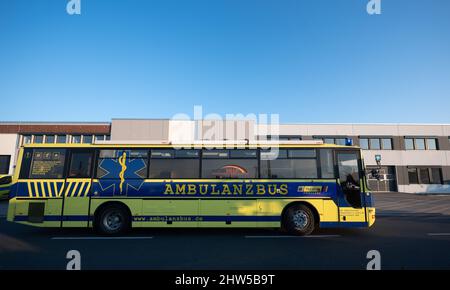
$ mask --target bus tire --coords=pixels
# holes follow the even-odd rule
[[[128,231],[131,227],[131,218],[129,213],[125,207],[120,205],[112,204],[113,205],[108,205],[101,209],[96,215],[94,226],[95,230],[99,233],[103,235],[115,235],[122,234]]]
[[[287,209],[284,215],[283,220],[283,227],[291,234],[302,236],[311,234],[315,229],[316,224],[314,215],[311,209],[307,206],[303,204],[299,204],[291,206]]]

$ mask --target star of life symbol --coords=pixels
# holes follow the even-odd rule
[[[108,192],[112,191],[112,195],[127,195],[130,190],[139,191],[145,180],[138,173],[147,167],[146,163],[143,158],[132,158],[129,150],[116,150],[114,158],[104,158],[100,161],[99,168],[103,171],[102,174],[99,178],[100,190],[103,192]]]

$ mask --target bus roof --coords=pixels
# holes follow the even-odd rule
[[[350,148],[359,149],[359,146],[348,146],[331,144],[315,143],[296,143],[284,142],[272,143],[262,142],[246,144],[246,143],[239,144],[225,143],[209,143],[205,142],[199,143],[182,143],[184,144],[159,143],[145,142],[147,143],[131,142],[122,143],[120,142],[109,141],[93,144],[75,144],[71,143],[67,144],[27,144],[22,146],[25,148],[121,148],[125,147],[132,148],[181,148],[186,149],[191,148],[195,149],[204,148],[221,148],[225,149],[242,148],[269,148],[273,147],[288,148]]]

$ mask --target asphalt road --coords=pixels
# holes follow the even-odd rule
[[[396,208],[394,205],[402,195],[396,197],[377,195],[380,215],[372,229],[343,229],[321,230],[308,237],[292,237],[274,230],[221,229],[155,229],[135,230],[128,237],[107,238],[95,236],[90,230],[76,229],[40,229],[6,222],[4,217],[0,217],[0,269],[65,269],[67,264],[66,253],[70,250],[78,250],[81,254],[81,269],[219,269],[238,270],[255,269],[268,270],[291,269],[365,269],[368,261],[366,257],[368,251],[377,250],[381,253],[381,269],[450,269],[450,214],[446,213],[450,206],[450,197],[420,197],[408,195]]]

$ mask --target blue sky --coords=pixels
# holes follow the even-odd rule
[[[280,114],[280,120],[285,123],[326,122],[401,122],[450,123],[450,0],[382,0],[382,15],[371,16],[366,13],[366,0],[82,0],[82,15],[69,16],[64,9],[68,0],[0,0],[0,81],[1,121],[108,121],[112,118],[168,118],[178,113],[193,114],[193,105],[202,105],[205,114],[255,113]]]

